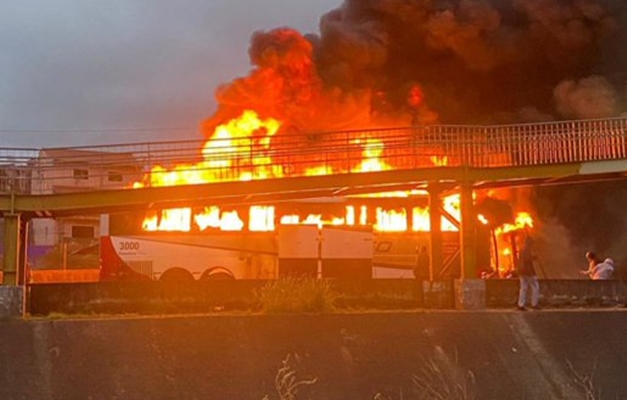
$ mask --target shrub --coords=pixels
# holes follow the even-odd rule
[[[336,296],[332,290],[328,281],[313,278],[285,277],[268,283],[256,293],[263,312],[274,314],[281,313],[317,313],[330,312],[334,310],[333,302]]]

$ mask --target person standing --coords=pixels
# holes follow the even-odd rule
[[[519,255],[518,270],[520,285],[517,305],[517,309],[521,311],[526,311],[527,295],[529,288],[531,291],[531,309],[539,309],[539,303],[540,289],[534,265],[534,260],[537,258],[533,248],[533,239],[527,234],[524,245]]]
[[[414,273],[414,278],[422,280],[429,280],[430,275],[429,271],[430,265],[430,259],[427,248],[426,246],[422,245],[419,249],[416,258],[416,262],[413,273]]]

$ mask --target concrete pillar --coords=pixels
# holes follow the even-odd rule
[[[440,195],[441,189],[435,185],[429,185],[428,191],[429,195],[429,206],[430,228],[430,247],[429,251],[430,255],[429,280],[434,281],[437,277],[437,275],[442,268],[443,259],[442,254],[442,243],[443,243],[441,227],[441,220],[442,216],[441,212],[442,202]]]
[[[23,245],[25,229],[19,214],[4,214],[4,248],[3,271],[3,282],[0,288],[0,318],[22,317],[25,309],[24,304],[25,298],[24,287],[17,284],[20,282],[18,275],[23,270],[25,243]]]
[[[460,203],[461,213],[461,230],[460,234],[461,248],[461,279],[472,279],[477,277],[476,258],[476,231],[477,217],[474,210],[473,191],[472,186],[464,183],[461,187]]]
[[[25,290],[24,286],[0,286],[0,319],[11,318],[22,318],[25,313]]]
[[[18,214],[4,214],[4,247],[3,270],[3,285],[14,286],[18,284],[18,274],[20,262],[21,244],[20,238],[22,235],[20,231],[21,225],[21,216]]]
[[[16,269],[17,273],[17,283],[20,287],[26,284],[27,274],[27,257],[28,235],[28,219],[22,216],[20,217],[19,232],[18,264]]]
[[[486,301],[485,299],[486,295],[485,280],[481,279],[461,279],[455,281],[454,285],[455,297],[455,308],[463,310],[480,310],[486,308]]]
[[[484,309],[486,305],[485,298],[485,281],[477,277],[477,262],[476,258],[477,240],[477,217],[474,209],[473,192],[472,186],[464,183],[461,187],[460,199],[461,215],[461,229],[460,233],[461,249],[461,279],[455,282],[455,286],[456,308],[468,310],[471,309]]]

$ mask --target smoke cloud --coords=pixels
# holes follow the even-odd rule
[[[596,76],[582,79],[577,82],[571,80],[560,83],[554,90],[557,111],[564,117],[578,119],[604,118],[616,116],[618,109],[618,97],[616,91],[604,77]]]
[[[207,130],[251,107],[265,117],[274,117],[284,122],[283,132],[301,132],[414,124],[451,123],[467,124],[546,121],[556,119],[610,117],[624,113],[627,88],[627,32],[627,4],[622,0],[347,0],[321,17],[318,33],[304,35],[290,28],[254,32],[249,51],[252,68],[249,74],[225,84],[217,90],[218,111],[204,124]],[[572,223],[573,219],[594,215],[600,223],[613,225],[612,233],[624,231],[623,218],[615,218],[613,205],[606,205],[605,196],[587,197],[585,202],[557,208],[541,207],[546,201],[563,199],[564,190],[538,191],[538,211],[566,226],[575,243],[606,243],[610,236]],[[594,240],[580,240],[591,234],[598,235]],[[567,191],[581,193],[587,189],[571,188]],[[604,193],[612,191],[611,186],[603,188]]]
[[[305,131],[415,123],[485,123],[522,121],[531,109],[540,118],[578,118],[615,115],[623,110],[625,88],[626,34],[619,27],[627,22],[625,6],[619,0],[416,0],[345,0],[342,5],[320,17],[320,33],[304,35],[289,28],[255,32],[252,36],[249,52],[252,68],[249,74],[224,85],[217,90],[218,112],[207,122],[210,127],[248,108],[254,108],[263,114],[280,119],[286,123],[285,131]]]

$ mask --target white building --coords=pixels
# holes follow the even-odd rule
[[[142,167],[134,157],[132,153],[116,153],[77,149],[42,149],[33,165],[30,192],[37,195],[71,193],[86,191],[127,188],[131,186],[133,182],[140,180],[142,175]],[[29,244],[37,246],[53,246],[74,241],[79,241],[85,243],[98,239],[99,229],[99,215],[88,215],[53,219],[49,218],[36,218],[31,221],[30,225]]]

